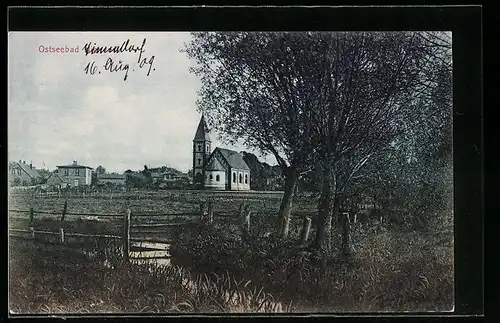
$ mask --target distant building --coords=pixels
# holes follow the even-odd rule
[[[70,185],[57,173],[52,173],[46,181],[45,183],[48,187],[58,189],[64,188]]]
[[[151,172],[151,176],[153,183],[157,183],[161,181],[162,181],[163,177],[163,174],[160,172]]]
[[[9,179],[12,186],[29,186],[38,184],[41,178],[39,173],[32,164],[28,164],[24,161],[19,160],[18,162],[13,162],[9,164],[9,175],[10,173]]]
[[[157,184],[159,188],[181,188],[189,184],[189,180],[186,173],[181,173],[174,171],[168,170],[164,172],[152,172],[151,175],[153,182]]]
[[[62,179],[72,187],[83,186],[90,186],[92,178],[92,168],[88,166],[80,165],[74,160],[73,163],[69,165],[65,165],[57,166],[57,172]]]
[[[152,172],[151,175],[153,182],[170,182],[175,181],[176,177],[178,174],[175,172],[170,171],[167,171],[163,172]]]
[[[125,185],[126,183],[126,175],[124,174],[98,174],[97,177],[97,184],[100,185],[110,184],[117,185]]]
[[[204,116],[202,116],[199,123],[193,142],[193,170],[195,187],[201,189],[230,190],[250,190],[250,169],[241,155],[237,152],[229,149],[217,148],[212,152],[211,149],[211,140],[208,133],[209,132],[205,123]]]

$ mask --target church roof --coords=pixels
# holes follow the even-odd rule
[[[211,162],[207,165],[206,170],[211,171],[225,171],[225,169],[218,159],[217,158],[213,158]]]
[[[250,170],[250,169],[246,163],[241,155],[237,152],[232,150],[221,148],[216,148],[216,150],[219,150],[222,155],[226,160],[229,163],[230,167],[240,169],[246,170]]]
[[[194,139],[195,141],[199,140],[204,141],[210,141],[210,136],[209,138],[208,132],[209,132],[205,122],[204,116],[202,114],[202,116],[198,125],[198,126]]]

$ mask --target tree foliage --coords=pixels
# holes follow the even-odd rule
[[[283,190],[283,181],[282,174],[280,170],[279,166],[272,166],[264,162],[260,162],[254,154],[246,152],[242,152],[243,158],[245,162],[249,167],[251,171],[252,179],[251,177],[250,188],[253,190],[260,191],[264,191]]]
[[[292,198],[299,177],[308,173],[315,179],[320,196],[315,246],[320,248],[324,242],[333,210],[338,209],[341,197],[357,195],[361,187],[378,187],[379,194],[383,185],[376,185],[378,169],[391,165],[392,154],[402,154],[402,160],[418,153],[421,160],[417,165],[423,165],[424,153],[418,150],[420,144],[429,151],[441,146],[439,138],[449,130],[451,87],[451,42],[448,34],[433,32],[299,32],[248,33],[244,32],[204,32],[193,34],[193,39],[184,50],[197,64],[191,70],[201,78],[198,107],[206,113],[209,123],[229,142],[240,140],[248,146],[274,156],[285,177],[285,193],[278,217],[277,230],[280,236],[286,237]]]
[[[104,174],[106,173],[106,169],[101,165],[99,165],[95,170],[96,173],[99,174]]]

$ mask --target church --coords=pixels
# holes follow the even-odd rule
[[[202,114],[193,142],[193,182],[196,189],[223,190],[246,191],[250,190],[250,169],[240,154],[235,151],[218,147],[211,151],[211,140],[209,136],[209,132]]]

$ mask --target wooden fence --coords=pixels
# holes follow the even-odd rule
[[[9,228],[9,235],[19,237],[19,233],[25,234],[24,238],[31,239],[35,241],[40,240],[39,236],[56,236],[57,243],[62,244],[66,244],[67,238],[71,237],[82,238],[92,238],[107,239],[121,241],[123,248],[123,257],[127,260],[131,259],[132,247],[139,248],[146,246],[149,251],[157,251],[154,256],[148,256],[146,252],[134,258],[144,259],[159,258],[169,258],[167,247],[171,241],[163,239],[144,237],[144,234],[157,234],[166,233],[165,228],[182,226],[191,223],[212,223],[214,220],[214,216],[221,217],[235,216],[234,214],[220,213],[214,214],[212,202],[201,202],[198,209],[187,212],[178,213],[146,214],[134,213],[131,209],[127,209],[123,214],[110,214],[80,213],[68,212],[68,201],[66,200],[63,207],[62,212],[37,211],[32,208],[25,210],[11,209],[8,213],[15,213],[28,214],[29,218],[29,225],[28,229],[21,229]],[[94,234],[71,232],[64,231],[63,224],[69,215],[73,216],[105,218],[116,218],[122,222],[122,234]],[[60,217],[58,232],[39,230],[35,230],[35,219],[37,214],[56,216]],[[241,231],[243,235],[249,235],[251,231],[251,212],[250,205],[243,202],[240,206],[237,218],[240,224]],[[192,217],[196,221],[188,221],[169,223],[135,223],[141,221],[132,221],[145,217]],[[311,227],[311,217],[305,217],[300,237],[301,244],[307,241]],[[160,248],[155,248],[155,245],[164,245]],[[158,255],[160,251],[165,253]],[[134,243],[133,247],[130,243]]]
[[[34,210],[33,208],[26,210],[10,209],[8,213],[15,213],[28,214],[29,218],[29,225],[28,229],[9,228],[9,235],[12,236],[31,239],[35,241],[40,240],[40,237],[47,236],[57,236],[57,242],[64,245],[68,237],[85,238],[96,238],[122,241],[123,249],[123,255],[128,261],[131,253],[131,243],[137,243],[136,247],[140,247],[145,244],[167,244],[169,240],[141,237],[139,233],[152,233],[151,229],[159,229],[182,225],[192,221],[177,223],[132,224],[132,218],[167,216],[196,216],[197,211],[178,213],[150,214],[133,214],[129,208],[124,214],[108,214],[94,213],[68,212],[68,204],[66,200],[62,212]],[[64,230],[63,225],[68,215],[84,217],[109,218],[117,218],[122,222],[123,234],[95,234],[68,232]],[[38,214],[54,216],[60,216],[59,228],[58,232],[35,229],[35,219]],[[158,256],[154,258],[166,258],[169,256]],[[156,249],[156,251],[166,251],[164,248],[162,249]],[[162,231],[155,230],[154,233],[161,233]],[[26,235],[19,237],[19,233]],[[150,250],[155,248],[148,247]]]
[[[226,211],[214,212],[214,201],[206,198],[194,202],[193,197],[198,196],[198,192],[192,191],[189,204],[198,206],[186,212],[142,214],[138,211],[135,212],[129,208],[122,213],[107,214],[97,213],[68,212],[68,199],[65,199],[62,211],[44,211],[31,208],[27,210],[11,209],[9,213],[29,214],[29,224],[27,229],[19,229],[9,228],[9,236],[16,236],[20,233],[35,241],[41,236],[55,236],[58,244],[66,244],[69,237],[88,239],[88,238],[116,240],[122,243],[123,256],[127,261],[131,258],[169,258],[168,247],[171,241],[158,238],[159,235],[166,234],[167,228],[183,226],[189,223],[212,223],[215,217],[231,217],[238,221],[242,236],[248,236],[252,231],[251,220],[252,216],[251,199],[240,204],[239,211],[231,213]],[[94,234],[75,232],[69,232],[63,228],[68,216],[107,218],[117,218],[121,223],[121,232],[113,234]],[[299,227],[298,244],[306,244],[309,239],[314,214],[292,214],[293,217],[300,217],[302,222]],[[35,230],[35,217],[40,214],[54,216],[60,218],[58,230],[54,231],[40,230]],[[171,223],[157,223],[153,220],[148,223],[141,223],[140,218],[160,218],[163,217],[190,217],[190,221],[179,221]],[[342,211],[341,221],[345,231],[350,230],[350,223],[356,223],[358,219],[356,215],[351,218],[348,213]],[[131,257],[137,250],[144,246],[151,251],[158,251],[154,256],[142,255]],[[183,195],[170,194],[169,201],[183,197]]]

